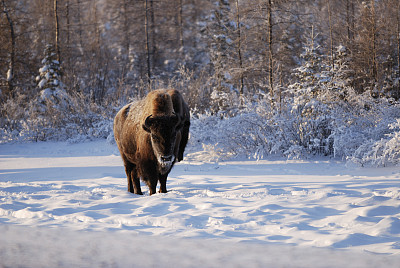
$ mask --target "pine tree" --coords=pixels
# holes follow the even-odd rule
[[[324,96],[325,101],[336,102],[340,99],[341,100],[345,100],[348,96],[348,89],[351,87],[352,81],[354,78],[354,72],[350,68],[351,57],[349,57],[347,48],[341,45],[337,47],[333,57],[333,65],[324,72],[326,78],[323,84],[325,93]]]
[[[304,48],[304,52],[300,56],[302,60],[301,66],[294,69],[293,75],[297,78],[297,82],[289,86],[289,93],[293,96],[294,100],[294,104],[293,109],[296,109],[298,113],[305,116],[306,108],[305,110],[307,104],[317,97],[321,89],[321,83],[325,81],[324,69],[325,67],[322,62],[320,50],[320,47],[317,42],[317,36],[314,36],[314,32],[312,30],[311,37],[307,38],[307,42]]]
[[[291,112],[297,125],[297,129],[299,137],[300,145],[313,152],[329,154],[329,146],[326,142],[330,134],[329,125],[329,117],[328,108],[323,100],[324,88],[323,84],[329,80],[326,74],[327,66],[323,62],[320,51],[320,47],[317,41],[317,37],[312,29],[311,35],[307,40],[304,51],[300,56],[302,60],[301,66],[294,69],[294,75],[298,81],[289,86],[288,90],[293,99]]]
[[[38,82],[38,87],[41,91],[40,90],[39,102],[43,105],[51,104],[55,108],[65,108],[69,107],[70,103],[70,99],[68,95],[65,90],[65,87],[61,80],[61,69],[59,61],[57,59],[57,55],[55,51],[53,46],[47,45],[44,52],[45,56],[42,62],[43,66],[39,70],[40,75],[36,79]]]

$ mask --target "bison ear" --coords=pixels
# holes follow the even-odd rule
[[[177,114],[174,112],[172,116],[172,120],[175,126],[178,131],[182,129],[183,127],[183,121],[181,117]]]
[[[179,121],[176,126],[176,130],[180,131],[181,130],[183,129],[184,125],[184,124],[183,120],[179,120]]]
[[[173,113],[171,117],[171,120],[175,126],[176,125],[180,122],[180,119],[178,115],[174,112]]]
[[[183,128],[183,124],[181,123],[180,123],[176,125],[176,130],[179,131]]]
[[[150,133],[151,132],[150,128],[153,122],[153,119],[150,117],[153,115],[151,115],[147,117],[143,125],[142,126],[145,131]]]

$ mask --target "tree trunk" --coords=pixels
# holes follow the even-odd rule
[[[398,1],[397,4],[397,34],[396,32],[397,36],[397,73],[399,76],[400,72],[400,1]],[[397,99],[399,99],[400,97],[400,85],[397,85]]]
[[[70,5],[69,0],[67,0],[65,6],[66,4],[66,22],[67,26],[66,24],[67,29],[66,34],[67,32],[67,47],[69,50],[70,46]]]
[[[376,25],[376,21],[375,4],[375,0],[371,0],[371,33],[372,41],[371,39],[372,47],[372,75],[374,82],[375,85],[377,81],[377,63],[376,42],[376,30],[377,32]]]
[[[352,0],[347,0],[346,3],[346,15],[347,33],[347,38],[349,43],[351,44],[353,39],[354,33],[354,4]]]
[[[397,36],[397,67],[399,70],[400,72],[400,0],[397,5],[397,34],[396,32]]]
[[[145,7],[145,19],[144,23],[145,37],[145,45],[147,64],[147,78],[149,86],[151,82],[151,64],[150,66],[151,60],[150,52],[149,35],[149,29],[148,25],[149,20],[148,11],[148,0],[146,0],[144,1]]]
[[[150,14],[150,27],[151,40],[150,45],[151,43],[151,57],[153,69],[153,71],[156,65],[156,54],[157,50],[156,43],[156,38],[155,23],[154,4],[154,0],[149,0],[150,2],[149,14]]]
[[[180,37],[179,35],[180,42],[180,46],[182,50],[184,47],[183,27],[183,0],[180,0],[179,5],[179,11],[178,15],[179,25],[179,31]]]
[[[55,28],[55,46],[57,55],[57,59],[61,65],[61,60],[60,43],[60,33],[59,26],[58,9],[58,1],[56,0],[54,0],[54,10]]]
[[[2,0],[3,8],[3,12],[5,13],[9,27],[10,39],[11,43],[10,54],[10,58],[9,69],[7,75],[7,81],[9,93],[10,93],[12,97],[14,97],[13,86],[15,63],[15,62],[16,40],[13,22],[10,15],[5,3],[5,0]]]
[[[126,61],[129,62],[129,58],[130,48],[129,27],[128,8],[128,2],[129,1],[125,0],[123,2],[123,26],[124,36],[123,34],[124,42],[123,46],[124,45],[126,55]]]
[[[64,56],[66,59],[66,64],[70,70],[71,67],[72,68],[71,62],[72,58],[71,53],[71,46],[72,48],[71,41],[71,31],[70,12],[70,2],[71,1],[67,0],[65,5],[66,9],[66,15],[65,13],[66,21],[66,44],[64,47]]]
[[[79,23],[78,24],[78,29],[79,41],[80,51],[82,51],[83,46],[82,31],[81,14],[81,0],[77,0],[77,7],[78,5],[77,12],[77,19]]]
[[[272,97],[274,95],[273,76],[273,51],[272,47],[273,43],[272,36],[272,4],[271,0],[267,0],[267,33],[268,53],[268,76],[270,87],[270,93]]]
[[[329,27],[330,39],[330,59],[332,71],[334,68],[334,61],[333,44],[333,35],[332,24],[331,13],[330,0],[327,0],[328,16]]]
[[[240,75],[239,73],[240,78],[240,82],[239,91],[241,96],[243,96],[244,92],[244,85],[243,70],[243,66],[241,48],[241,32],[240,17],[240,13],[238,0],[235,1],[236,5],[237,15],[236,19],[238,36],[237,47],[238,56],[239,60],[239,69]]]

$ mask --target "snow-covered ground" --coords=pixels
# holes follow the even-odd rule
[[[0,267],[211,267],[303,267],[399,267],[400,259],[400,168],[370,168],[350,167],[330,159],[316,159],[308,161],[274,159],[258,161],[227,161],[215,163],[208,162],[206,153],[193,152],[171,172],[167,183],[168,193],[149,196],[147,187],[143,185],[144,197],[128,194],[124,170],[116,146],[101,141],[74,144],[49,142],[41,143],[0,145]]]

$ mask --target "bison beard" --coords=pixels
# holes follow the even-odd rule
[[[164,193],[167,192],[166,185],[167,177],[175,162],[183,160],[183,153],[187,143],[190,123],[189,110],[180,93],[175,90],[157,90],[149,93],[145,99],[129,104],[122,108],[117,114],[114,121],[114,133],[115,139],[123,160],[128,181],[128,191],[137,194],[142,194],[139,177],[148,185],[150,191],[150,195],[155,193],[158,180],[160,183],[160,192]]]

